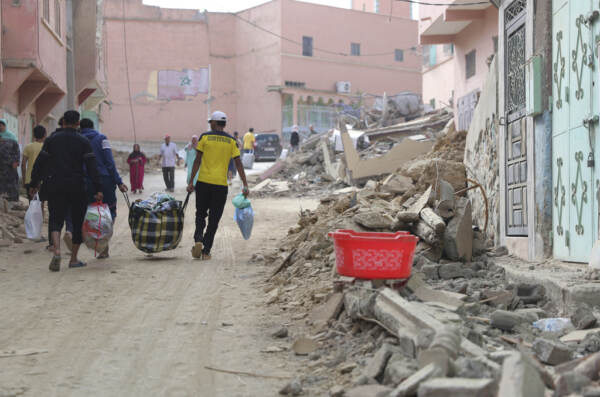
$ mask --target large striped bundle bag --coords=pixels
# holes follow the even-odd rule
[[[179,244],[183,235],[184,219],[184,213],[190,196],[189,192],[184,203],[165,193],[153,193],[147,200],[140,200],[130,203],[126,195],[126,200],[129,207],[129,215],[128,219],[134,245],[141,251],[149,254],[176,249]]]

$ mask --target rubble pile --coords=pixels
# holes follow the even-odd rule
[[[595,328],[598,321],[592,308],[579,307],[570,318],[561,318],[542,285],[510,283],[500,262],[507,252],[505,247],[493,248],[493,243],[473,225],[470,201],[463,195],[467,184],[465,169],[461,161],[466,134],[449,129],[426,156],[407,163],[399,170],[382,179],[368,181],[362,189],[350,188],[351,192],[324,197],[316,210],[302,212],[298,223],[281,242],[279,250],[257,258],[272,265],[273,270],[264,287],[266,303],[289,313],[292,324],[272,334],[280,347],[269,350],[274,354],[286,352],[286,346],[306,362],[306,371],[280,390],[282,395],[379,396],[501,396],[530,397],[579,395],[586,396],[600,395],[600,328]],[[408,231],[420,238],[415,251],[412,277],[408,280],[362,280],[340,276],[336,272],[336,254],[328,233],[337,229],[378,232]]]
[[[0,250],[9,247],[14,244],[18,244],[23,243],[27,238],[24,223],[25,214],[28,207],[27,199],[22,198],[17,202],[10,202],[5,199],[0,197]],[[47,213],[45,213],[46,219],[47,217]]]
[[[384,95],[376,98],[370,109],[366,110],[364,106],[359,109],[343,109],[341,113],[353,126],[353,128],[360,129],[367,129],[377,127],[383,127],[401,123],[415,118],[422,114],[423,108],[420,96],[414,93],[408,92],[405,92],[394,95]]]

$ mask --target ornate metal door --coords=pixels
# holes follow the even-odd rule
[[[525,79],[525,44],[526,0],[515,0],[505,10],[505,86],[505,118],[507,122],[506,145],[506,169],[506,233],[510,236],[527,236],[527,156],[526,121],[525,114],[526,110]]]
[[[595,134],[597,116],[598,94],[593,88],[596,84],[597,77],[594,71],[597,60],[597,52],[595,48],[595,23],[598,13],[593,13],[593,0],[553,0],[553,86],[552,103],[553,109],[552,144],[553,178],[553,236],[554,256],[559,259],[580,262],[587,262],[594,241],[597,237],[598,220],[596,215],[598,206],[595,192],[598,184],[596,180],[600,174],[595,154],[597,145]]]

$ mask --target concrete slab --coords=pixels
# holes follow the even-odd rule
[[[587,265],[560,262],[554,260],[536,264],[527,262],[511,257],[506,256],[493,259],[495,263],[505,269],[507,280],[514,283],[540,284],[545,288],[546,296],[551,299],[561,315],[569,315],[580,303],[586,303],[592,306],[600,306],[600,283],[584,279],[588,269]]]

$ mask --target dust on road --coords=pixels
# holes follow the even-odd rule
[[[293,199],[254,199],[256,218],[252,239],[244,241],[233,219],[233,207],[228,203],[215,242],[212,262],[193,261],[190,254],[194,224],[194,201],[192,197],[186,212],[184,237],[178,249],[148,258],[134,247],[127,224],[125,200],[119,199],[119,212],[111,245],[111,259],[98,261],[88,249],[82,248],[82,259],[89,263],[85,269],[67,269],[65,257],[60,273],[48,272],[50,254],[44,251],[45,243],[25,243],[0,251],[0,396],[245,396],[274,395],[287,381],[219,373],[208,370],[204,366],[274,375],[294,375],[298,364],[282,355],[275,356],[260,352],[273,344],[269,331],[282,325],[277,318],[268,313],[261,285],[269,269],[248,262],[253,253],[273,246],[296,220],[300,208],[315,208],[316,202]],[[161,176],[153,175],[146,178],[146,194],[163,188]],[[184,171],[178,170],[176,197],[183,199]],[[230,194],[239,190],[235,185]]]

